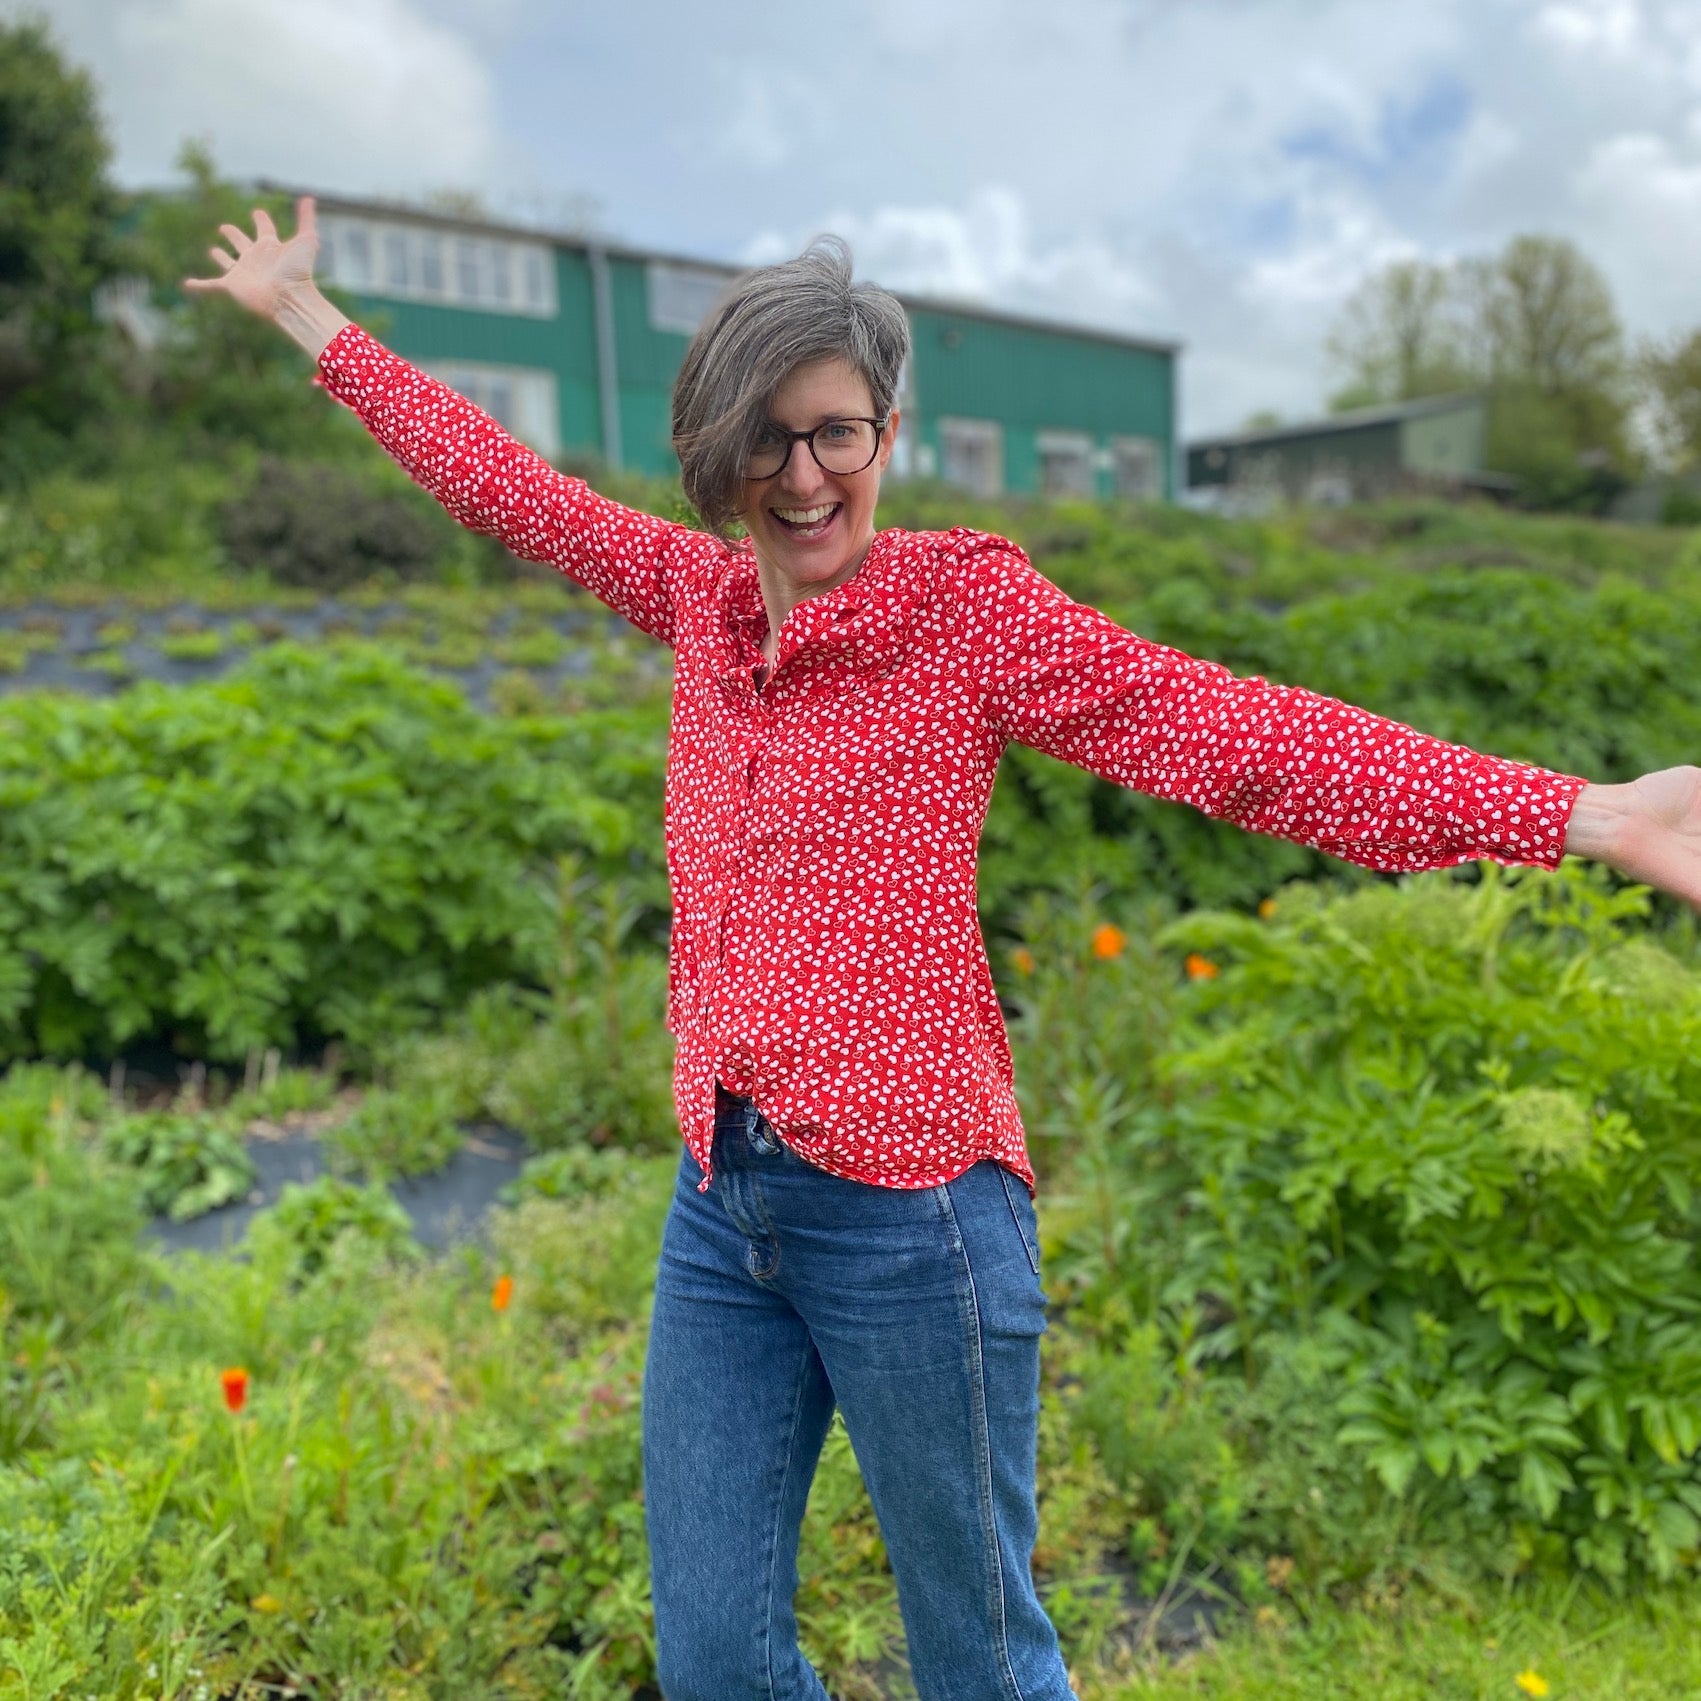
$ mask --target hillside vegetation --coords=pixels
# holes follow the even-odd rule
[[[22,663],[98,626],[100,653],[126,656],[163,609],[219,676],[0,702],[0,1418],[0,1696],[654,1696],[636,1403],[651,1280],[678,1149],[668,1096],[660,791],[668,675],[588,619],[536,634],[580,593],[454,534],[383,474],[442,552],[326,586],[234,564],[211,498],[134,523],[134,492],[71,482],[12,506],[0,574]],[[987,829],[982,906],[1036,1165],[1047,1293],[1038,1576],[1082,1696],[1688,1696],[1701,1684],[1692,1595],[1700,1541],[1701,948],[1695,923],[1584,867],[1379,879],[1013,752]],[[1047,572],[1151,636],[1510,754],[1615,779],[1701,749],[1701,564],[1689,535],[1417,506],[1232,524],[1175,513],[969,507],[914,489],[894,497],[889,524],[976,524],[1019,537]],[[845,1435],[835,1428],[811,1502],[798,1609],[808,1650],[846,1698],[909,1695],[893,1583]],[[534,1155],[481,1243],[428,1259],[388,1184],[432,1170],[492,1122],[523,1134]],[[329,1173],[260,1213],[240,1256],[164,1255],[139,1233],[149,1214],[187,1217],[245,1195],[254,1139],[283,1126],[316,1128]],[[500,649],[504,686],[475,708],[464,680]],[[304,642],[280,618],[338,609]]]

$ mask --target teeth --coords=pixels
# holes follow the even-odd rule
[[[775,513],[784,520],[794,524],[811,525],[822,521],[835,511],[837,504],[831,504],[804,510],[774,509]]]

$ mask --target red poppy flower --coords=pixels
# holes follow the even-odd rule
[[[245,1368],[234,1367],[223,1370],[220,1379],[225,1403],[230,1413],[240,1413],[245,1405],[250,1375]]]

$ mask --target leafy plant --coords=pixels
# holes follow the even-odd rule
[[[275,1204],[258,1214],[249,1232],[258,1259],[275,1262],[281,1259],[298,1280],[318,1273],[347,1245],[353,1244],[388,1261],[406,1262],[420,1256],[407,1213],[381,1185],[358,1185],[334,1176],[323,1176],[309,1184],[287,1183]]]
[[[170,1111],[151,1111],[122,1116],[107,1123],[101,1135],[106,1156],[136,1172],[147,1209],[180,1222],[244,1197],[255,1183],[256,1171],[239,1134],[221,1118]]]
[[[0,1047],[15,1055],[109,1053],[136,1036],[157,1036],[212,1060],[338,1035],[368,1046],[460,1004],[478,987],[506,980],[542,984],[556,951],[550,864],[564,851],[598,858],[604,870],[642,868],[654,827],[641,838],[620,797],[638,789],[595,749],[595,730],[552,722],[504,722],[477,715],[452,688],[430,683],[370,648],[331,657],[280,644],[217,683],[189,688],[144,687],[115,702],[17,697],[0,710]]]
[[[1290,887],[1267,922],[1200,913],[1173,925],[1163,942],[1213,965],[1189,992],[1188,1020],[1158,1069],[1174,1102],[1148,1112],[1123,1154],[1142,1252],[1085,1285],[1105,1317],[1150,1318],[1188,1374],[1230,1374],[1255,1389],[1265,1372],[1266,1343],[1297,1333],[1313,1339],[1333,1382],[1338,1445],[1356,1453],[1394,1497],[1417,1493],[1471,1521],[1526,1563],[1558,1554],[1614,1578],[1634,1565],[1668,1575],[1701,1548],[1701,1288],[1696,1285],[1693,1175],[1700,1157],[1701,978],[1632,927],[1647,899],[1571,868],[1548,879],[1487,874],[1477,888],[1434,878],[1337,897]]]
[[[378,1088],[367,1093],[351,1116],[328,1132],[323,1140],[336,1171],[351,1171],[372,1183],[439,1170],[465,1143],[465,1135],[455,1119],[452,1097],[444,1089],[400,1092]]]

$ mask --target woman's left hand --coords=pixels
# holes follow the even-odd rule
[[[1624,785],[1588,785],[1576,798],[1566,835],[1565,852],[1584,855],[1607,863],[1633,879],[1665,891],[1701,910],[1701,767],[1685,765],[1652,772]]]

